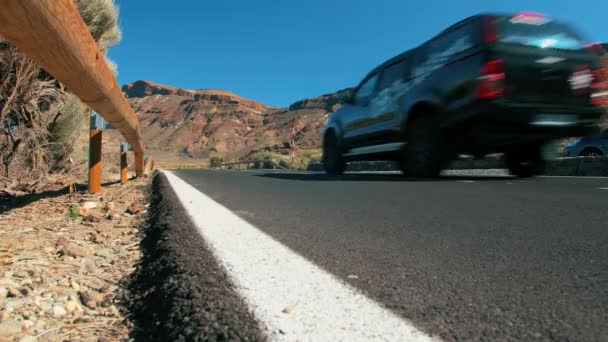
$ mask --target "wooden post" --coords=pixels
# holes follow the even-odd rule
[[[101,190],[102,168],[101,155],[102,157],[102,131],[97,129],[90,129],[89,154],[89,193],[96,193]]]
[[[144,153],[142,152],[137,152],[137,151],[134,153],[135,157],[135,161],[134,159],[135,165],[136,177],[141,179],[144,175]]]
[[[126,184],[128,180],[128,171],[127,164],[128,166],[127,157],[127,151],[125,148],[125,144],[121,144],[120,153],[120,164],[121,180],[121,184]]]

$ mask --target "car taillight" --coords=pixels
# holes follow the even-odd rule
[[[478,77],[478,82],[477,97],[481,99],[493,99],[502,96],[504,92],[505,82],[505,74],[502,60],[498,59],[487,62],[482,69],[480,77]]]
[[[608,104],[608,68],[601,68],[603,69],[594,70],[591,85],[591,104]]]
[[[597,42],[596,42],[586,45],[585,47],[588,51],[599,54],[600,55],[604,53],[604,49],[601,43]]]
[[[578,95],[588,94],[591,86],[592,86],[593,75],[588,65],[581,65],[576,67],[575,67],[569,79],[570,85],[574,93]]]

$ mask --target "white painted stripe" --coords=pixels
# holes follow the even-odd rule
[[[437,341],[416,328],[409,322],[399,317],[368,298],[360,292],[289,249],[168,171],[163,171],[184,206],[190,214],[194,223],[219,260],[231,276],[238,290],[248,303],[258,319],[267,326],[269,337],[276,341],[364,341],[372,340],[395,341]],[[293,312],[287,314],[282,311],[289,306],[293,306]]]
[[[608,187],[600,187],[602,188],[598,188],[601,190],[608,190]]]
[[[536,177],[543,178],[568,178],[587,179],[608,179],[608,177],[596,176],[538,176]]]

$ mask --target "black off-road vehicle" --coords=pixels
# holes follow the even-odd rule
[[[343,173],[347,162],[370,160],[398,160],[407,176],[424,178],[437,176],[445,163],[461,154],[481,156],[491,153],[504,153],[506,163],[513,174],[522,177],[533,176],[542,164],[541,145],[553,139],[594,134],[603,112],[599,105],[608,101],[608,85],[604,78],[606,71],[599,68],[600,45],[588,45],[578,32],[566,24],[535,13],[520,13],[513,15],[486,14],[474,16],[457,23],[422,45],[392,58],[369,73],[355,90],[351,100],[329,118],[324,132],[323,159],[326,171],[333,175]]]

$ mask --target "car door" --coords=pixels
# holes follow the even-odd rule
[[[346,114],[343,119],[343,138],[347,146],[354,147],[365,145],[369,134],[370,116],[369,105],[376,92],[378,81],[378,73],[376,72],[369,75],[360,85],[355,92],[351,103],[345,104],[343,110]]]
[[[406,72],[407,62],[406,55],[403,58],[383,68],[380,78],[376,96],[370,101],[370,139],[380,144],[394,142],[398,140],[399,136],[399,125],[398,121],[399,100],[405,93],[408,89],[409,85],[404,81]]]

